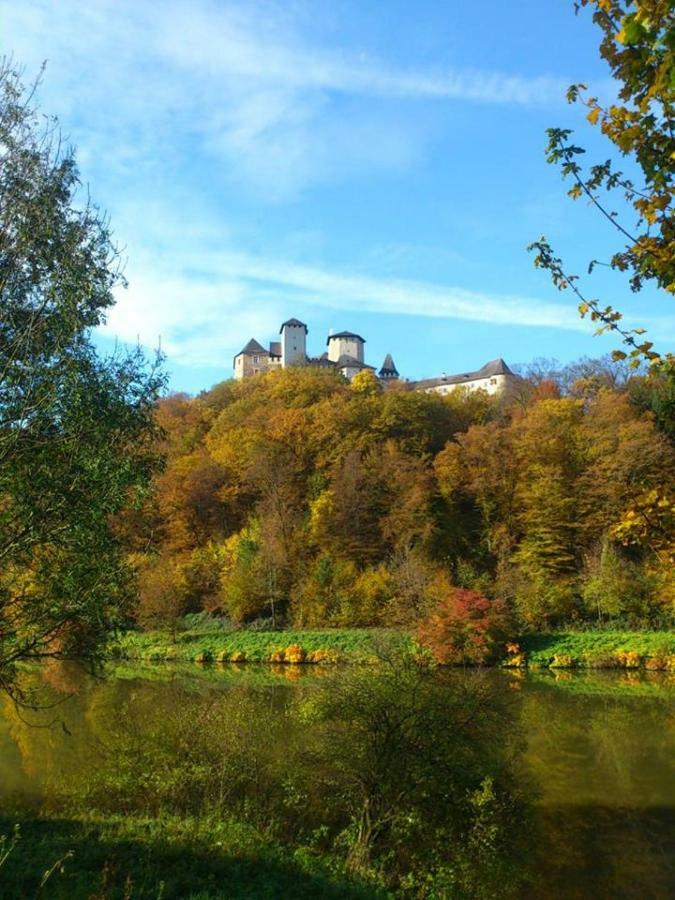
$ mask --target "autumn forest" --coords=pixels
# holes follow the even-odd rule
[[[673,614],[671,497],[675,457],[668,421],[674,398],[667,379],[637,375],[618,362],[585,360],[562,369],[542,360],[524,368],[520,385],[507,396],[491,398],[482,392],[457,391],[445,397],[410,391],[403,382],[384,388],[367,372],[352,381],[312,368],[286,370],[238,382],[226,381],[194,398],[174,393],[159,402],[156,415],[160,446],[168,461],[138,508],[118,519],[117,531],[130,553],[140,592],[134,617],[144,627],[173,627],[184,613],[204,611],[238,624],[308,627],[363,626],[411,626],[429,614],[458,586],[500,603],[508,613],[511,629],[519,632],[588,623],[669,627]]]

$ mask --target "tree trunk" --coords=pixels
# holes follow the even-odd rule
[[[356,873],[365,873],[370,867],[373,842],[376,834],[376,825],[373,821],[371,813],[370,800],[365,800],[359,818],[357,831],[355,840],[349,851],[346,861],[346,866],[349,871]]]

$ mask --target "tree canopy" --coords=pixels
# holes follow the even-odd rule
[[[524,377],[514,394],[495,398],[462,389],[446,396],[413,391],[405,383],[370,392],[322,369],[296,368],[222,384],[194,399],[177,394],[160,401],[156,415],[163,428],[167,461],[141,514],[128,515],[121,523],[140,582],[139,616],[145,622],[204,609],[244,624],[261,619],[303,626],[411,625],[445,602],[456,587],[471,589],[493,601],[502,600],[521,628],[611,618],[634,622],[671,621],[674,600],[666,516],[647,522],[639,517],[647,497],[667,498],[675,471],[674,445],[652,409],[656,382],[626,370],[624,379],[617,376],[622,363],[584,361],[548,378]],[[600,580],[614,599],[598,606],[595,593]],[[165,607],[157,611],[158,592]]]
[[[0,66],[0,446],[0,682],[11,688],[15,664],[20,660],[58,654],[94,658],[101,640],[121,616],[131,593],[125,565],[110,520],[145,482],[155,464],[153,405],[163,380],[156,368],[148,367],[140,350],[118,351],[106,359],[96,352],[91,335],[113,303],[113,289],[123,281],[105,216],[82,196],[74,152],[62,146],[56,121],[42,122],[11,63]]]

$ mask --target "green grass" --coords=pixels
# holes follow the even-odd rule
[[[586,631],[546,634],[534,634],[523,637],[519,644],[526,656],[528,667],[591,668],[633,668],[650,667],[657,661],[663,662],[663,667],[675,671],[675,631],[633,632],[613,631]]]
[[[322,861],[308,848],[288,848],[247,825],[234,821],[204,818],[121,816],[55,817],[20,821],[4,815],[0,822],[0,835],[10,835],[17,821],[20,827],[20,838],[0,869],[0,896],[5,900],[36,896],[71,900],[133,898],[137,900],[205,900],[213,898],[291,898],[319,897],[364,900],[385,896],[367,885],[351,879],[328,861]],[[40,889],[41,878],[60,860],[44,887]]]
[[[113,658],[132,661],[181,663],[230,661],[270,663],[274,654],[296,644],[308,655],[322,650],[325,663],[365,664],[376,662],[378,645],[394,642],[397,646],[413,648],[413,638],[409,632],[390,629],[346,629],[294,630],[271,632],[195,628],[179,632],[175,642],[167,632],[125,632],[111,650]],[[517,641],[523,653],[522,661],[530,668],[658,668],[675,672],[675,631],[632,632],[604,630],[529,634]]]
[[[126,632],[112,648],[112,656],[118,659],[185,662],[196,661],[204,662],[219,661],[224,653],[229,661],[235,654],[243,654],[245,662],[268,663],[271,655],[297,644],[308,654],[323,651],[328,654],[326,662],[368,663],[375,661],[378,643],[393,642],[403,645],[410,643],[410,637],[406,632],[384,629],[327,629],[323,630],[293,630],[277,632],[187,630],[178,634],[175,643],[166,632]]]

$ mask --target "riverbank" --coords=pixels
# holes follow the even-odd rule
[[[57,900],[91,897],[103,898],[128,897],[153,899],[182,897],[197,900],[220,897],[237,898],[303,898],[311,896],[357,900],[379,900],[385,893],[349,875],[308,847],[290,847],[246,823],[207,815],[198,818],[165,814],[153,816],[88,813],[78,810],[68,816],[49,814],[30,819],[21,814],[9,815],[5,811],[0,820],[0,892],[4,898],[46,895]]]
[[[385,646],[416,650],[412,633],[388,629],[338,629],[271,631],[224,630],[215,628],[179,631],[175,637],[166,632],[152,631],[146,632],[130,631],[121,635],[111,649],[112,658],[123,660],[212,663],[265,663],[285,665],[377,664]],[[581,632],[538,633],[525,636],[507,645],[507,652],[496,664],[513,668],[598,669],[640,669],[675,672],[675,631],[630,632],[624,631],[585,631]]]
[[[501,665],[532,668],[581,669],[642,669],[662,671],[669,670],[675,672],[675,631],[628,632],[624,631],[595,631],[550,633],[534,633],[507,647],[509,651],[501,662]]]
[[[195,629],[178,632],[174,637],[165,631],[125,632],[111,648],[113,658],[130,660],[211,663],[252,663],[329,665],[342,663],[357,664],[372,664],[378,662],[378,653],[385,647],[413,648],[412,636],[407,632],[388,629],[341,629],[264,631]]]

